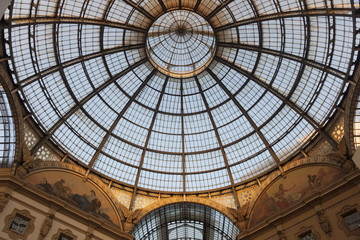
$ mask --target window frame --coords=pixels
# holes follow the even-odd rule
[[[71,230],[67,229],[61,229],[59,228],[57,232],[51,239],[52,240],[59,240],[60,236],[63,235],[67,236],[68,237],[72,239],[70,240],[77,240],[77,236],[73,234]]]
[[[311,226],[302,226],[296,234],[295,237],[295,239],[301,240],[301,237],[303,237],[310,232],[313,234],[314,240],[320,240],[321,238],[319,233],[315,231],[313,227]]]
[[[354,213],[352,212],[358,212],[360,215],[360,209],[358,205],[356,204],[351,206],[348,205],[342,208],[342,210],[338,213],[339,223],[340,228],[344,230],[347,236],[360,236],[360,227],[354,230],[350,230],[344,218],[350,214]]]
[[[20,210],[15,208],[12,213],[6,216],[5,219],[5,224],[3,230],[3,232],[8,234],[8,236],[12,239],[24,239],[24,240],[28,238],[28,235],[34,231],[34,227],[35,217],[31,215],[29,211],[27,210]],[[16,216],[19,216],[24,218],[28,220],[28,222],[23,232],[19,233],[10,229],[11,226]]]

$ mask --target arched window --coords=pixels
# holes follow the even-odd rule
[[[192,203],[175,203],[177,204],[168,205],[155,210],[140,220],[134,228],[132,232],[136,239],[148,240],[153,239],[162,239],[177,240],[182,239],[186,240],[217,239],[224,239],[231,240],[236,238],[240,231],[226,216],[214,209],[203,205]]]

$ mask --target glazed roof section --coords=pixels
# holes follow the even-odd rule
[[[214,30],[217,41],[216,55],[210,65],[202,72],[193,77],[182,79],[168,77],[153,67],[148,58],[145,49],[146,35],[150,26],[161,13],[180,8],[179,1],[149,0],[135,2],[130,0],[51,1],[39,0],[27,1],[15,0],[6,15],[4,29],[7,54],[13,57],[9,63],[13,79],[26,106],[45,135],[31,151],[34,152],[50,139],[67,154],[88,168],[114,180],[137,188],[171,192],[196,192],[231,187],[279,167],[294,153],[306,145],[315,135],[320,135],[335,147],[335,142],[323,129],[347,88],[347,79],[354,69],[357,19],[354,12],[358,5],[352,5],[351,1],[298,1],[181,0],[181,7],[198,13],[208,21]]]

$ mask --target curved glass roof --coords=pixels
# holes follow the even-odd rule
[[[0,85],[0,168],[11,168],[15,155],[16,136],[15,135],[15,124],[13,119],[11,110],[9,102],[3,86]]]
[[[356,20],[355,7],[350,0],[323,1],[269,0],[244,1],[240,0],[199,0],[195,1],[139,0],[79,0],[73,1],[15,0],[5,18],[5,36],[7,53],[12,58],[9,63],[14,81],[28,109],[45,134],[32,152],[50,139],[71,157],[91,170],[135,188],[174,192],[196,192],[232,187],[278,167],[316,135],[320,135],[335,147],[335,142],[323,129],[347,87],[347,79],[353,70],[352,61],[354,56]],[[186,65],[189,61],[196,64],[192,51],[197,51],[207,57],[214,45],[211,38],[215,38],[216,52],[210,64],[202,69],[193,68],[194,76],[184,78],[170,67],[167,75],[149,58],[146,48],[156,38],[162,48],[152,48],[162,60],[174,51],[167,47],[179,48],[187,54],[181,61],[163,60],[168,64]],[[185,13],[191,14],[192,39],[199,41],[196,50],[178,43],[171,45],[170,36],[159,36],[159,30],[150,29],[159,20],[171,30],[169,23],[178,21],[172,13]],[[188,28],[175,30],[178,38],[184,38],[190,33]],[[193,26],[199,21],[200,30]]]
[[[236,239],[236,237],[240,232],[234,223],[232,223],[230,219],[218,211],[204,205],[191,203],[175,203],[157,209],[148,214],[137,223],[131,232],[134,235],[135,239],[149,240],[158,239],[181,240],[201,240],[205,239],[212,240],[216,239],[231,240]]]
[[[177,78],[185,78],[194,76],[205,69],[210,63],[215,53],[215,38],[214,33],[209,23],[200,15],[190,11],[181,9],[168,12],[157,18],[148,31],[146,43],[146,48],[149,59],[158,70],[167,75]]]

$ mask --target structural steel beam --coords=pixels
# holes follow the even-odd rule
[[[122,0],[126,3],[131,6],[135,9],[141,13],[149,19],[152,21],[150,22],[154,22],[155,20],[154,16],[153,16],[137,4],[130,0]]]
[[[337,77],[343,80],[345,79],[345,77],[346,73],[339,70],[315,61],[281,51],[266,48],[262,48],[258,46],[239,43],[229,43],[219,42],[218,45],[219,46],[231,48],[242,49],[246,50],[259,52],[272,55],[275,56],[284,58],[308,65],[309,66],[313,67],[328,73]]]
[[[111,21],[106,21],[98,19],[85,18],[63,17],[38,17],[34,18],[30,18],[14,19],[10,22],[0,23],[0,29],[9,28],[14,28],[18,27],[31,25],[48,24],[77,24],[94,25],[107,27],[118,28],[139,32],[146,33],[147,29],[134,26],[128,24],[115,22]]]
[[[134,69],[138,67],[148,61],[146,57],[140,61],[130,66],[126,69],[122,71],[111,79],[101,85],[93,91],[86,96],[85,98],[80,101],[74,106],[61,118],[48,130],[40,140],[31,150],[31,155],[32,155],[43,145],[46,140],[50,138],[52,134],[74,114],[77,110],[81,109],[83,105],[96,95],[101,91]]]
[[[234,103],[245,117],[255,131],[266,147],[270,154],[273,158],[276,164],[280,167],[280,160],[273,150],[269,143],[268,142],[265,137],[252,119],[247,112],[242,106],[240,103],[230,91],[220,80],[211,70],[212,69],[207,68],[206,70],[212,77],[222,89]]]
[[[231,183],[231,187],[233,195],[235,202],[235,204],[239,210],[240,207],[240,203],[235,189],[235,184],[231,170],[228,161],[227,156],[222,143],[215,121],[209,107],[209,105],[205,96],[204,92],[198,79],[195,75],[195,80],[197,85],[207,112],[209,117],[216,136],[218,143],[220,147],[223,158],[228,174]]]
[[[93,53],[82,56],[79,57],[59,64],[59,65],[54,66],[44,70],[21,81],[18,90],[27,86],[40,79],[60,70],[62,68],[66,68],[77,64],[86,61],[99,57],[124,51],[136,49],[144,47],[144,44],[137,44],[135,45],[130,45],[122,47],[116,47]]]
[[[183,186],[183,193],[185,197],[186,189],[186,178],[185,173],[186,169],[185,156],[185,131],[184,112],[184,94],[183,83],[183,79],[181,79],[180,86],[181,101],[180,106],[181,110],[181,129],[182,147],[182,168]]]
[[[272,20],[276,20],[282,18],[291,18],[307,16],[328,16],[326,15],[335,16],[345,16],[352,17],[352,10],[351,8],[347,9],[338,9],[334,8],[332,9],[328,9],[320,10],[318,9],[304,10],[285,12],[259,16],[252,18],[239,21],[214,28],[216,32],[240,26],[259,22]]]
[[[102,140],[95,153],[92,158],[88,165],[91,169],[94,163],[108,139],[119,122],[124,115],[127,110],[131,105],[147,84],[157,71],[155,67],[152,71],[146,78],[138,88],[136,91],[128,101],[119,114],[107,132],[105,136]]]
[[[197,0],[195,5],[194,9],[195,13],[198,9],[201,3],[201,0]]]
[[[305,112],[288,98],[284,96],[270,85],[262,81],[258,78],[249,72],[223,59],[216,56],[216,60],[233,69],[250,79],[265,89],[273,94],[281,100],[301,116],[320,134],[324,137],[334,149],[337,149],[337,143],[319,124]]]
[[[150,125],[148,131],[147,137],[145,142],[143,151],[141,157],[136,176],[134,187],[134,191],[133,191],[129,207],[129,210],[133,210],[135,199],[137,192],[138,183],[140,178],[140,175],[144,161],[148,145],[155,122],[160,106],[168,81],[169,77],[166,77],[165,81],[162,88],[154,114]]]
[[[163,11],[166,12],[167,10],[167,9],[163,1],[164,0],[158,0],[159,3]]]
[[[207,15],[205,19],[208,21],[212,18],[219,12],[229,4],[235,0],[227,0],[223,2],[218,6],[209,14]]]

